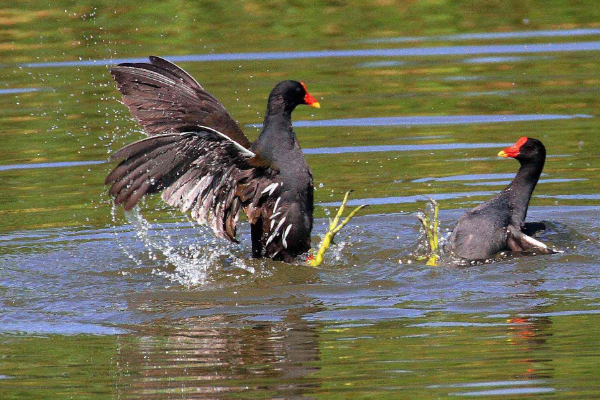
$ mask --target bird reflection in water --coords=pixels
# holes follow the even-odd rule
[[[550,379],[554,376],[552,364],[552,359],[540,356],[548,346],[547,341],[552,335],[551,331],[553,322],[549,317],[515,316],[507,319],[508,324],[508,342],[513,349],[519,354],[516,361],[523,364],[525,367],[519,378],[527,380],[546,379]]]
[[[254,396],[263,391],[265,395],[301,399],[305,390],[318,386],[317,379],[310,379],[310,374],[317,369],[312,364],[318,360],[319,354],[316,329],[314,325],[302,319],[302,314],[292,310],[279,322],[249,322],[240,318],[223,315],[192,317],[177,321],[154,322],[136,334],[121,337],[117,360],[119,375],[117,380],[120,394],[125,398],[140,396],[144,398],[213,398],[251,391]]]

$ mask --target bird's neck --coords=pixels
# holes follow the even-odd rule
[[[292,129],[291,115],[291,111],[283,107],[272,107],[271,101],[264,119],[263,130],[253,146],[253,151],[257,151],[262,156],[274,161],[285,161],[286,157],[289,157],[294,150],[299,147],[296,136]]]
[[[261,135],[266,132],[280,132],[278,131],[292,132],[291,111],[283,107],[272,110],[269,106],[263,122],[263,130]]]
[[[513,180],[504,191],[505,194],[508,198],[512,213],[511,219],[513,224],[520,227],[524,223],[527,213],[530,200],[533,192],[541,175],[545,161],[543,160],[534,163],[522,164],[517,174]]]

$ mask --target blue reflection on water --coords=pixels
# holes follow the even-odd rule
[[[368,198],[349,200],[346,204],[350,206],[369,205],[379,205],[396,204],[413,203],[419,201],[426,201],[428,196],[429,197],[435,200],[444,200],[464,197],[489,196],[498,193],[495,191],[477,191],[475,192],[449,193],[440,193],[427,195],[427,197],[423,195],[401,196],[394,197],[374,198]],[[339,207],[342,202],[326,202],[317,204],[318,206],[327,207]]]
[[[515,114],[511,115],[465,115],[439,116],[420,116],[396,117],[331,119],[327,120],[301,120],[293,123],[293,127],[343,127],[366,126],[404,126],[427,125],[449,125],[472,124],[499,123],[570,119],[581,118],[592,118],[592,115],[578,114],[571,115],[555,114]],[[251,124],[245,126],[259,128],[263,124]]]
[[[509,56],[503,56],[505,57],[499,56],[501,57],[479,57],[466,59],[462,62],[470,64],[480,64],[495,63],[518,62],[522,62],[534,60],[545,59],[548,57],[531,57]]]
[[[82,334],[95,335],[114,335],[128,333],[125,329],[88,323],[79,323],[71,321],[67,323],[57,323],[42,321],[37,322],[4,322],[0,328],[0,333],[7,332],[37,333],[42,334],[49,334],[72,335]]]
[[[381,38],[375,39],[368,39],[363,42],[369,43],[398,43],[409,42],[432,41],[456,41],[465,40],[512,39],[527,38],[550,37],[567,37],[591,35],[595,35],[600,34],[600,29],[570,29],[566,30],[544,30],[534,31],[502,32],[474,33],[434,36],[406,37]]]
[[[498,186],[503,185],[501,186],[508,185],[512,180],[507,180],[505,181],[490,181],[484,182],[464,183],[464,185],[469,186]],[[578,181],[587,181],[587,179],[579,178],[570,179],[566,178],[554,178],[552,179],[540,179],[538,184],[557,183],[562,183]]]
[[[594,193],[590,194],[583,194],[561,195],[539,195],[535,197],[544,198],[551,198],[565,200],[600,200],[600,194],[598,193]]]
[[[27,93],[36,92],[41,90],[43,89],[37,88],[7,88],[5,89],[0,89],[0,94],[14,94]]]
[[[356,66],[358,67],[367,68],[377,68],[388,67],[401,66],[406,64],[405,62],[399,61],[378,61],[376,62],[370,62],[360,63]]]
[[[516,315],[519,317],[531,317],[535,318],[546,317],[571,316],[576,315],[593,315],[600,314],[600,309],[591,309],[589,310],[570,310],[549,312],[537,313],[520,313]],[[491,314],[484,317],[485,318],[508,318],[512,316],[508,314]],[[581,207],[580,210],[588,209],[593,211],[598,209],[598,207]],[[569,207],[561,207],[561,209],[566,209]]]
[[[322,154],[364,153],[373,152],[399,152],[422,151],[444,150],[465,149],[494,148],[508,146],[512,143],[446,143],[444,144],[433,144],[411,145],[392,145],[370,146],[327,147],[321,148],[313,148],[303,149],[303,153],[311,155]]]
[[[508,146],[513,143],[451,143],[447,144],[404,145],[359,146],[312,148],[304,149],[303,152],[308,155],[333,154],[354,153],[383,152],[429,151],[438,150],[463,149],[494,148]],[[90,165],[96,165],[105,163],[108,161],[78,161],[74,162],[35,163],[27,164],[18,164],[0,165],[0,172],[11,170],[29,169],[52,168],[70,167]]]
[[[479,397],[484,396],[518,395],[552,393],[557,390],[553,388],[544,388],[528,387],[526,388],[518,388],[498,389],[477,391],[465,392],[449,393],[450,396]]]
[[[418,183],[433,181],[471,181],[484,180],[507,179],[512,179],[515,174],[513,173],[504,174],[500,173],[492,173],[488,174],[480,174],[460,175],[441,177],[428,177],[416,179],[411,182]]]
[[[21,164],[0,165],[0,171],[14,170],[21,169],[28,169],[51,168],[68,167],[89,165],[93,165],[105,163],[107,161],[78,161],[76,162],[65,162],[43,163]]]
[[[395,204],[414,203],[420,201],[426,201],[427,197],[437,200],[445,200],[466,197],[479,197],[495,195],[498,191],[477,191],[473,192],[441,193],[422,195],[403,196],[376,198],[368,198],[349,200],[346,204],[350,206],[369,205],[382,205]],[[533,196],[540,198],[552,198],[568,200],[600,200],[600,194],[582,194],[578,195],[539,195]],[[317,206],[326,207],[339,207],[342,202],[324,202],[316,204]]]
[[[430,385],[426,386],[431,389],[448,388],[467,388],[508,386],[523,386],[539,384],[546,384],[550,382],[542,379],[531,379],[529,380],[498,381],[471,382],[463,383],[440,384]]]
[[[260,52],[181,55],[166,56],[171,62],[193,62],[271,60],[326,58],[367,57],[407,57],[440,56],[472,55],[479,54],[510,54],[515,53],[519,54],[553,52],[600,51],[600,41],[590,42],[556,43],[538,44],[493,45],[481,46],[454,46],[411,48],[381,49],[341,50],[304,51],[294,52]],[[73,61],[24,63],[20,66],[33,68],[42,67],[100,66],[128,62],[147,62],[148,58],[117,58],[115,59],[83,60]]]

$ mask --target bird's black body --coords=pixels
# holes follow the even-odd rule
[[[319,107],[318,102],[307,92],[303,82],[284,81],[275,86],[270,95],[262,132],[255,143],[250,142],[219,101],[206,91],[187,73],[172,63],[157,57],[150,57],[150,63],[121,64],[110,69],[125,102],[132,114],[144,128],[149,137],[124,147],[110,157],[124,160],[105,178],[116,204],[123,204],[126,210],[131,209],[145,194],[161,192],[163,200],[184,212],[190,211],[193,218],[211,227],[216,235],[235,241],[237,220],[240,210],[244,211],[251,224],[253,255],[291,262],[297,256],[309,250],[313,218],[313,182],[311,170],[305,160],[292,128],[291,113],[298,104],[306,104]]]
[[[249,149],[267,159],[279,172],[274,182],[279,184],[271,196],[271,200],[273,213],[251,224],[251,232],[254,257],[264,256],[275,258],[278,251],[284,261],[288,261],[289,255],[293,256],[307,252],[310,248],[310,235],[313,224],[313,200],[314,184],[311,170],[305,159],[292,127],[291,114],[295,107],[303,98],[305,91],[293,81],[285,81],[278,84],[271,92],[261,134]],[[270,239],[273,231],[280,223],[286,238],[286,252],[281,253],[278,244]]]
[[[546,156],[546,149],[540,141],[530,138],[521,138],[517,144],[503,151],[498,155],[517,158],[521,165],[519,171],[511,183],[496,196],[463,215],[459,220],[456,227],[452,233],[447,247],[454,255],[466,260],[483,260],[493,256],[497,253],[504,250],[520,251],[535,248],[543,251],[546,246],[523,233],[530,198],[542,172]]]

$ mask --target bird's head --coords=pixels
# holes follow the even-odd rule
[[[497,156],[514,158],[521,162],[521,164],[533,163],[545,160],[546,152],[544,145],[539,140],[532,138],[522,137],[513,145],[499,152]]]
[[[298,105],[304,104],[316,108],[320,108],[320,104],[313,96],[309,94],[305,84],[299,81],[287,80],[278,83],[271,92],[269,100],[270,105],[279,105],[283,102],[284,109],[291,111]]]

